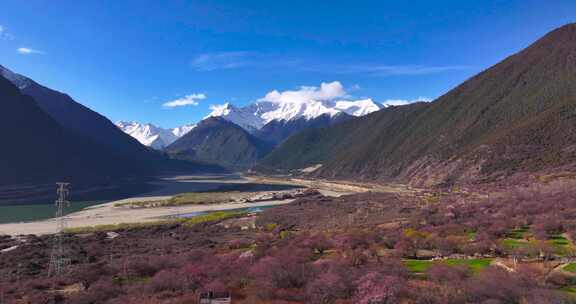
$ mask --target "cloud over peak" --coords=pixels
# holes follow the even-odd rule
[[[338,98],[346,97],[347,95],[346,91],[343,86],[339,81],[334,81],[332,82],[325,82],[321,83],[320,87],[312,86],[301,86],[299,90],[285,91],[280,92],[277,90],[270,91],[262,98],[258,101],[266,101],[279,103],[288,101],[293,102],[304,102],[312,100],[321,101],[326,101]]]
[[[163,107],[170,108],[180,107],[185,106],[196,106],[199,104],[199,100],[202,100],[207,98],[206,94],[200,93],[196,93],[198,94],[190,94],[183,97],[175,100],[169,101],[163,104]]]
[[[381,103],[385,106],[400,106],[410,104],[416,102],[430,102],[434,100],[432,98],[424,97],[419,97],[417,98],[412,100],[404,99],[387,99]]]

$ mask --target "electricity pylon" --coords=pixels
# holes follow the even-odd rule
[[[66,257],[63,241],[63,234],[66,224],[64,214],[64,208],[69,206],[70,202],[65,199],[69,193],[69,188],[68,190],[69,183],[59,182],[61,183],[57,183],[57,192],[58,198],[55,202],[56,209],[55,219],[57,223],[57,230],[53,240],[53,244],[49,267],[48,276],[53,276],[62,274],[70,263],[70,259]]]

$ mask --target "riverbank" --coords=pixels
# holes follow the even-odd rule
[[[280,181],[273,183],[262,180],[258,181],[233,174],[225,175],[202,175],[166,177],[154,182],[156,190],[146,194],[96,205],[66,216],[66,227],[73,228],[102,225],[109,225],[125,223],[143,223],[157,221],[164,218],[181,214],[231,210],[245,208],[283,205],[291,202],[295,199],[270,200],[255,202],[237,202],[201,205],[190,205],[148,208],[129,208],[126,203],[133,203],[164,200],[169,199],[176,194],[199,191],[204,191],[248,185],[279,185]],[[0,235],[17,235],[34,234],[39,235],[56,233],[56,219],[49,219],[32,222],[0,224]],[[325,196],[337,196],[352,193],[324,187],[317,190]],[[258,191],[251,194],[257,196],[267,192],[272,193],[277,191]],[[243,192],[238,192],[237,196],[245,196]]]

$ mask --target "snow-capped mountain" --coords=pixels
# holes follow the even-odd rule
[[[161,128],[149,123],[143,124],[136,122],[131,122],[119,121],[115,123],[121,130],[138,140],[142,144],[159,150],[163,149],[187,133],[195,127],[195,125],[186,125],[171,129],[167,129]]]
[[[275,90],[270,92],[256,102],[244,107],[237,107],[229,103],[211,106],[212,112],[206,117],[222,117],[242,127],[250,132],[258,130],[271,121],[287,121],[304,118],[309,120],[324,115],[333,117],[339,113],[343,113],[354,116],[361,116],[385,108],[371,99],[348,100],[348,96],[340,82],[336,81],[329,83],[322,83],[320,87],[302,87],[298,90],[280,92]]]
[[[211,105],[210,108],[213,111],[203,119],[211,117],[221,117],[240,126],[249,132],[253,132],[261,128],[265,124],[263,119],[256,114],[257,110],[254,108],[254,104],[249,106],[240,108],[228,103],[220,105]]]
[[[190,125],[185,125],[171,129],[170,130],[172,134],[179,138],[183,136],[189,132],[197,126],[194,124],[188,124]]]

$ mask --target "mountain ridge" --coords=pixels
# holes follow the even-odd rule
[[[340,82],[335,81],[330,83],[322,83],[320,88],[312,87],[303,87],[298,91],[289,91],[283,92],[273,91],[255,102],[243,107],[237,107],[229,103],[211,106],[212,112],[205,117],[222,117],[242,127],[252,133],[256,132],[272,121],[286,121],[297,120],[302,118],[310,120],[323,115],[334,116],[343,113],[353,116],[362,116],[380,110],[386,106],[375,102],[371,99],[347,100],[345,90]]]
[[[481,182],[498,180],[522,170],[530,171],[573,162],[576,156],[569,147],[576,142],[576,136],[573,131],[576,126],[576,120],[571,110],[576,102],[576,77],[573,72],[576,68],[576,24],[568,24],[549,33],[526,48],[469,79],[436,100],[418,114],[407,117],[401,123],[402,127],[390,132],[390,127],[373,130],[371,137],[349,142],[349,146],[336,151],[324,159],[321,167],[311,175],[322,177],[342,177],[375,180],[398,180],[416,185],[428,185],[451,184],[457,182]],[[350,123],[343,123],[350,129],[346,132],[369,131],[368,118],[362,116],[352,128]],[[276,165],[267,157],[260,165],[272,169],[289,166],[279,157],[275,157]],[[275,153],[283,154],[304,152],[295,146],[284,145]],[[323,149],[321,145],[311,144],[308,150]],[[327,137],[337,138],[336,131],[328,131]],[[296,134],[303,140],[311,134]],[[380,116],[384,115],[382,111],[373,115]]]
[[[33,97],[38,106],[46,113],[54,119],[64,128],[70,131],[89,138],[98,143],[106,146],[112,149],[117,153],[130,156],[132,158],[145,159],[147,160],[158,159],[158,156],[133,138],[120,131],[109,119],[85,106],[77,102],[68,95],[44,86],[27,77],[0,66],[0,73],[18,87],[23,94]]]
[[[142,144],[158,150],[162,150],[187,133],[195,127],[195,124],[184,125],[176,128],[166,129],[162,128],[150,123],[140,123],[133,121],[117,121],[115,124],[120,130],[136,139]]]
[[[172,156],[177,159],[198,161],[209,163],[214,163],[226,167],[234,169],[249,167],[269,152],[272,148],[271,144],[254,136],[241,127],[220,117],[211,117],[201,121],[197,126],[188,133],[164,149]]]

